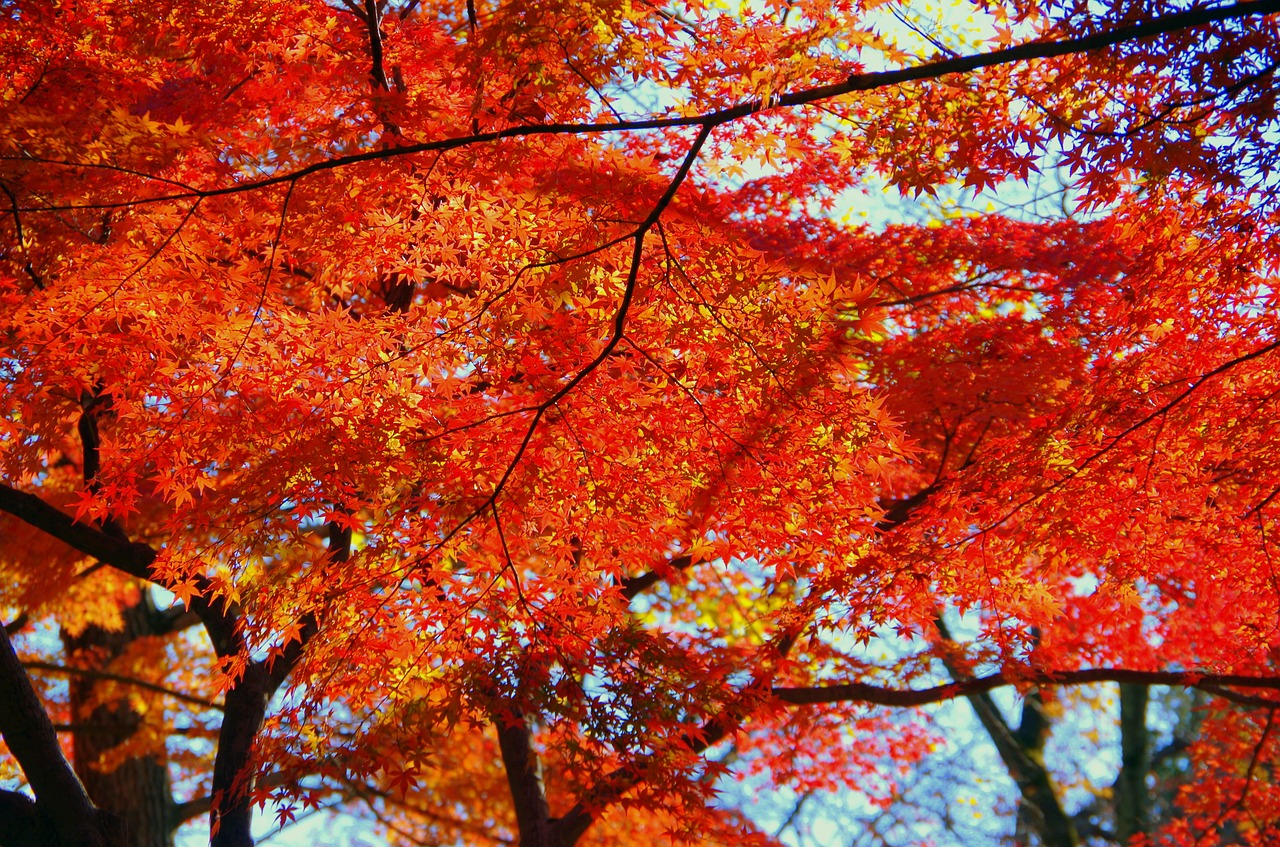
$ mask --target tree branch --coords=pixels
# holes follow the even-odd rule
[[[212,810],[214,803],[213,795],[201,795],[186,801],[173,804],[170,809],[170,826],[175,829],[185,823],[208,813]],[[273,788],[288,784],[288,780],[282,772],[276,772],[268,775],[258,781],[258,785]]]
[[[694,565],[691,556],[683,555],[672,559],[661,568],[633,577],[623,579],[620,584],[620,593],[626,600],[630,601],[644,591],[666,578],[669,574],[685,570]]]
[[[0,511],[6,512],[53,537],[82,553],[132,576],[164,586],[165,582],[156,578],[151,567],[160,554],[148,545],[112,535],[88,523],[80,522],[33,494],[21,492],[0,482]],[[235,630],[235,616],[224,607],[215,607],[209,597],[209,582],[204,577],[195,577],[197,593],[190,600],[188,606],[198,616],[208,632],[217,654],[224,657],[236,653],[239,643]]]
[[[174,690],[155,683],[128,676],[95,669],[71,667],[42,661],[24,661],[22,666],[27,669],[44,671],[50,673],[77,676],[114,682],[151,691],[196,706],[220,711],[223,707],[215,702]]]
[[[218,749],[213,770],[210,814],[212,835],[209,847],[252,847],[251,825],[254,778],[252,763],[252,749],[264,721],[269,700],[298,662],[307,643],[318,630],[318,622],[314,614],[308,612],[303,615],[303,627],[297,641],[291,642],[274,660],[249,662],[241,679],[225,694],[225,718],[219,733]],[[352,530],[335,521],[330,521],[328,562],[344,562],[350,557]]]
[[[1127,845],[1135,835],[1145,834],[1149,826],[1150,795],[1146,781],[1151,768],[1150,738],[1147,725],[1148,686],[1124,682],[1120,687],[1121,768],[1115,782],[1116,812],[1115,828],[1117,841]]]
[[[220,730],[212,777],[212,804],[210,814],[211,838],[209,847],[253,847],[251,831],[253,779],[250,766],[253,745],[264,721],[269,698],[275,689],[269,685],[266,668],[259,662],[252,662],[246,668],[243,675],[225,695],[225,717]]]
[[[839,83],[803,89],[766,100],[756,99],[696,116],[585,124],[561,123],[513,126],[494,131],[339,156],[281,174],[213,189],[198,188],[146,198],[99,203],[77,203],[0,209],[4,213],[49,212],[89,209],[125,208],[154,203],[239,194],[294,181],[308,175],[356,164],[431,151],[444,151],[506,139],[551,135],[584,135],[688,127],[714,128],[768,110],[808,105],[841,96],[1019,62],[1088,52],[1218,22],[1271,14],[1280,11],[1280,0],[1248,0],[1233,5],[1192,9],[1093,34],[1054,41],[1033,42],[993,51],[936,61],[897,70],[854,74]],[[62,162],[23,157],[23,161],[77,167],[93,167],[92,163]]]
[[[154,612],[150,623],[152,634],[162,636],[182,631],[200,623],[199,616],[184,604],[175,604],[174,606]]]
[[[1262,677],[1232,674],[1212,674],[1172,671],[1143,671],[1120,668],[1093,668],[1070,671],[1039,671],[1029,669],[1015,673],[997,673],[922,689],[896,689],[858,682],[808,687],[774,687],[771,692],[780,701],[794,705],[812,705],[849,702],[896,707],[913,707],[950,700],[1013,685],[1066,686],[1103,682],[1110,682],[1194,688],[1226,698],[1229,692],[1219,690],[1226,686],[1280,691],[1280,677]],[[1260,697],[1255,699],[1271,708],[1280,708],[1280,699],[1272,701]]]
[[[381,33],[381,16],[377,4],[372,0],[365,0],[365,4],[363,20],[367,28],[369,41],[371,64],[370,78],[375,88],[385,92],[390,90],[384,67],[383,48]]]
[[[48,827],[52,829],[59,844],[90,847],[123,846],[122,835],[113,817],[95,808],[58,744],[56,732],[14,650],[8,634],[0,630],[0,735],[21,768],[36,798],[30,810],[11,791],[3,794],[3,803],[21,817],[13,825],[19,840],[27,834],[28,811],[34,812],[37,829]]]
[[[40,828],[36,805],[30,798],[19,792],[0,789],[0,846],[5,847],[40,847]]]
[[[519,847],[549,847],[550,826],[549,810],[537,755],[532,745],[532,735],[525,718],[521,712],[513,710],[495,716],[498,740],[510,790],[520,836]]]
[[[60,540],[82,553],[135,577],[153,581],[150,568],[157,557],[157,551],[145,544],[133,542],[113,536],[90,524],[80,522],[33,494],[22,492],[0,483],[0,510],[8,513]]]
[[[44,290],[45,284],[40,274],[36,271],[31,263],[28,252],[17,199],[6,183],[0,183],[0,190],[10,199],[15,228],[15,234],[18,245],[18,250],[22,252],[25,260],[24,269],[37,289]]]
[[[1024,707],[1024,719],[1017,732],[1013,731],[987,691],[974,691],[965,695],[1020,793],[1019,818],[1038,830],[1046,847],[1077,847],[1079,839],[1072,820],[1066,813],[1048,771],[1043,764],[1040,748],[1043,741],[1042,727],[1033,728],[1032,724],[1043,720],[1038,712],[1027,713],[1033,705],[1030,694]],[[966,675],[944,656],[943,661],[953,679],[963,684]],[[935,622],[939,634],[950,646],[955,641],[940,617]],[[1022,737],[1024,728],[1030,738]]]

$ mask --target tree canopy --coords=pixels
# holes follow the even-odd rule
[[[0,846],[171,845],[176,827],[206,815],[213,847],[249,847],[254,809],[265,805],[283,823],[322,807],[364,819],[391,844],[648,845],[670,836],[712,843],[778,843],[748,808],[716,797],[737,779],[889,810],[950,743],[930,704],[965,699],[1014,789],[1017,837],[1056,847],[1150,838],[1164,845],[1271,844],[1280,825],[1275,716],[1280,704],[1280,361],[1277,311],[1280,3],[980,1],[929,7],[898,0],[767,0],[761,2],[318,0],[0,2],[0,374],[0,617]],[[1082,802],[1045,740],[1099,683],[1117,684],[1115,781]],[[921,218],[853,223],[848,211],[885,193],[918,199]],[[1195,730],[1156,749],[1153,697]],[[883,843],[928,842],[920,826]],[[1018,715],[994,694],[1018,693]]]

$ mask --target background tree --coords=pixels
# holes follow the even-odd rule
[[[731,8],[620,3],[256,3],[6,4],[0,33],[6,83],[0,135],[4,422],[0,438],[4,636],[0,640],[0,721],[11,788],[0,793],[0,845],[168,844],[181,823],[206,813],[216,847],[252,844],[252,806],[274,798],[281,822],[320,806],[368,817],[395,843],[651,843],[662,835],[771,840],[744,811],[712,800],[730,775],[891,806],[944,739],[922,706],[967,697],[1018,789],[1018,834],[1065,846],[1090,836],[1047,753],[1048,707],[1079,683],[1121,683],[1121,761],[1110,839],[1156,830],[1168,843],[1266,842],[1280,815],[1271,779],[1278,591],[1272,561],[1277,492],[1275,324],[1277,3],[1123,4],[1091,16],[1072,4],[985,3],[955,8],[934,32],[897,4],[802,2]],[[1058,217],[947,212],[919,225],[851,227],[834,218],[850,192],[892,190],[929,197],[1020,184],[1051,165],[1071,175]],[[1141,729],[1152,684],[1206,695],[1180,791],[1157,817],[1134,790],[1158,763]],[[1017,722],[990,695],[1006,687],[1025,695]]]

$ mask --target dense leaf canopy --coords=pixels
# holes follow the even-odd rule
[[[274,798],[281,822],[321,805],[367,819],[390,843],[651,844],[668,833],[711,841],[771,840],[741,808],[714,798],[732,777],[888,808],[948,739],[927,705],[966,696],[1016,788],[1019,828],[1054,846],[1153,832],[1166,844],[1270,843],[1280,822],[1273,715],[1279,705],[1280,336],[1277,325],[1280,20],[1274,0],[1219,5],[1141,0],[1100,4],[990,0],[929,8],[896,2],[520,2],[11,0],[0,4],[0,406],[0,610],[0,729],[11,755],[0,762],[0,845],[170,843],[175,826],[208,812],[214,845],[250,845],[251,807]],[[1121,682],[1125,750],[1112,829],[1087,833],[1035,723],[1080,706],[1072,685]],[[1137,800],[1155,763],[1142,742],[1148,688],[1200,692],[1175,811],[1159,815]],[[920,214],[855,225],[848,211],[884,195],[915,197]],[[1025,696],[1020,723],[991,699],[998,688]]]

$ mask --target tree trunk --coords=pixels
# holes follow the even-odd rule
[[[1149,689],[1146,685],[1132,684],[1120,684],[1122,765],[1116,784],[1116,838],[1122,843],[1127,843],[1133,836],[1147,832],[1150,806],[1146,780],[1151,766],[1146,715]]]
[[[166,761],[154,756],[132,757],[108,772],[97,765],[101,757],[131,737],[141,725],[143,718],[124,700],[99,705],[90,712],[85,711],[102,682],[90,677],[76,677],[71,680],[70,693],[73,721],[75,725],[73,766],[95,806],[115,814],[125,822],[131,847],[173,847],[172,793]],[[91,658],[93,668],[104,669],[136,640],[153,634],[152,621],[153,607],[145,591],[138,604],[122,610],[123,629],[112,632],[92,625],[75,638],[64,634],[63,640],[69,657]]]

